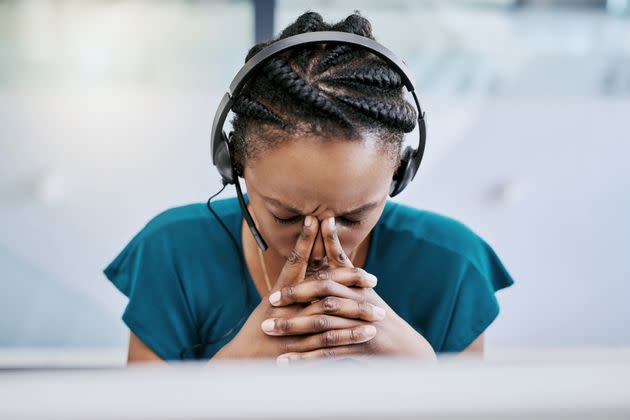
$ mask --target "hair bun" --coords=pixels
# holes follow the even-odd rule
[[[350,15],[343,21],[336,24],[332,26],[332,30],[345,32],[352,33],[366,37],[374,40],[372,33],[372,28],[370,23],[367,19],[360,15],[358,11],[354,11],[356,12]]]
[[[313,12],[306,12],[297,18],[295,22],[290,25],[281,32],[278,38],[280,39],[303,33],[326,30],[330,28],[323,22],[323,18],[319,13]]]

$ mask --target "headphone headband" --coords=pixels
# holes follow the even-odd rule
[[[412,73],[408,69],[405,63],[388,49],[379,43],[369,38],[352,33],[333,31],[318,31],[299,34],[277,40],[260,51],[249,60],[245,64],[236,75],[230,85],[231,96],[236,96],[246,81],[247,75],[256,69],[267,59],[299,45],[299,46],[317,43],[341,43],[366,48],[400,71],[404,83],[408,91],[415,91],[415,85]]]
[[[364,48],[376,55],[398,70],[406,88],[412,95],[418,111],[418,119],[419,141],[418,148],[413,151],[414,165],[416,172],[423,154],[426,140],[426,128],[423,113],[415,91],[415,84],[413,76],[404,62],[388,49],[376,41],[366,37],[351,33],[336,31],[317,31],[294,35],[289,37],[280,39],[265,47],[246,62],[230,83],[229,91],[222,97],[213,121],[211,136],[211,150],[212,162],[216,167],[217,163],[216,157],[222,153],[219,139],[223,138],[223,127],[228,114],[233,104],[233,100],[239,93],[252,74],[268,59],[296,46],[320,43],[344,43]]]

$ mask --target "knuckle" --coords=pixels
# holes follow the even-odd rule
[[[372,305],[370,304],[366,301],[358,301],[357,304],[357,313],[359,316],[366,317],[370,316],[373,312],[372,309]]]
[[[331,274],[329,270],[323,269],[321,270],[319,270],[314,273],[314,277],[318,280],[330,280],[331,278]]]
[[[330,295],[333,293],[334,287],[333,281],[329,279],[321,282],[318,284],[318,288],[321,295]]]
[[[297,250],[293,249],[287,258],[287,262],[292,265],[299,264],[304,261],[304,259]]]
[[[346,257],[344,252],[343,251],[339,251],[336,255],[335,257],[337,262],[341,263],[345,263],[346,261]]]
[[[336,357],[336,353],[334,349],[322,349],[321,351],[321,355],[323,358],[330,359],[335,359]]]
[[[285,299],[292,301],[294,300],[295,296],[295,288],[292,286],[288,286],[283,288],[281,292],[281,296]]]
[[[330,330],[322,334],[322,345],[325,347],[335,346],[338,342],[339,340],[339,336],[336,330]]]
[[[338,312],[340,307],[339,302],[339,300],[333,297],[329,296],[320,301],[321,303],[322,309],[324,313],[329,314],[333,314]]]
[[[361,327],[356,327],[358,328],[353,328],[351,331],[352,342],[357,343],[362,343],[368,340],[370,338],[369,337],[365,329]]]
[[[290,332],[292,327],[291,322],[287,319],[277,319],[276,322],[276,329],[281,332],[284,333]]]
[[[349,330],[349,338],[351,343],[355,343],[355,342],[359,341],[357,336],[358,336],[357,330],[354,328]]]
[[[358,285],[362,284],[362,281],[364,277],[364,271],[360,268],[356,267],[352,267],[350,270],[353,285]]]
[[[317,316],[313,318],[312,322],[313,322],[312,326],[315,332],[316,331],[325,331],[329,329],[330,327],[330,322],[328,318],[323,316]]]

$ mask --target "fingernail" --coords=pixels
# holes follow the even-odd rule
[[[279,356],[276,360],[277,366],[281,367],[285,367],[289,365],[289,358],[285,356]]]
[[[334,229],[335,225],[335,219],[334,217],[330,217],[328,220],[329,227],[332,229]]]
[[[368,282],[372,285],[372,287],[376,286],[377,282],[377,277],[374,275],[370,273],[367,273]]]
[[[373,312],[376,317],[380,319],[382,319],[385,317],[386,311],[382,308],[375,306],[373,308]]]
[[[269,296],[269,300],[272,305],[275,305],[279,303],[281,299],[281,293],[280,291],[276,291]]]
[[[304,220],[304,225],[308,227],[309,226],[312,224],[312,217],[310,216],[306,216]]]
[[[272,319],[267,319],[261,323],[261,327],[263,331],[267,332],[271,332],[274,330],[275,324],[274,320]]]
[[[370,325],[363,326],[364,332],[366,335],[367,336],[372,337],[376,335],[376,329],[374,326]]]

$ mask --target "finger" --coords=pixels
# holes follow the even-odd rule
[[[385,309],[364,301],[328,296],[311,304],[300,312],[300,316],[309,316],[322,314],[354,319],[359,319],[372,322],[384,319],[386,315]]]
[[[357,267],[342,267],[338,268],[327,268],[310,273],[307,277],[307,279],[320,280],[320,281],[331,280],[349,287],[374,288],[377,283],[377,278],[372,274],[367,272],[361,268]]]
[[[286,341],[282,347],[282,353],[301,353],[327,348],[354,344],[365,343],[373,339],[377,333],[376,327],[372,325],[363,325],[347,329],[329,330],[321,333],[309,335],[302,338]]]
[[[303,279],[307,269],[308,261],[318,230],[318,221],[315,217],[309,216],[305,216],[302,228],[300,235],[299,235],[294,248],[289,255],[280,273],[274,289],[276,289],[295,283],[299,280]]]
[[[334,360],[345,359],[349,356],[359,356],[352,358],[360,361],[365,360],[365,356],[361,354],[362,345],[353,344],[355,345],[340,346],[331,348],[325,348],[307,352],[297,352],[281,354],[276,360],[277,366],[287,366],[291,364],[320,360]]]
[[[376,286],[377,282],[377,277],[360,268],[350,267],[344,267],[342,268],[319,270],[308,276],[309,280],[296,284],[283,287],[269,296],[270,303],[274,306],[283,306],[297,302],[310,303],[322,297],[331,296],[349,297],[362,298],[356,291],[349,290],[348,287],[372,288]],[[338,285],[345,286],[345,288],[337,287],[334,283]]]
[[[284,306],[296,303],[310,303],[323,297],[332,296],[354,299],[358,299],[365,300],[358,291],[363,289],[353,290],[348,287],[333,280],[327,280],[323,281],[317,280],[309,280],[295,285],[283,287],[269,296],[270,303],[274,306]]]
[[[322,228],[322,236],[324,241],[324,245],[329,265],[336,267],[353,267],[353,265],[349,258],[348,258],[339,241],[334,217],[330,217],[322,223],[321,230]]]
[[[268,335],[275,336],[297,335],[318,333],[330,330],[346,329],[355,327],[365,324],[361,321],[328,315],[314,315],[312,316],[299,316],[291,318],[271,318],[262,322],[261,327],[264,332]]]

